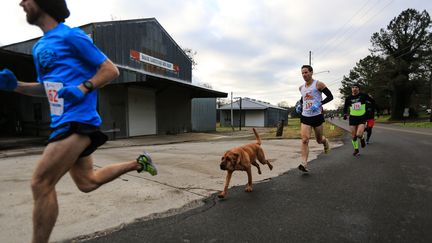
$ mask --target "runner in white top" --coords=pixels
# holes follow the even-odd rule
[[[301,156],[302,160],[298,168],[300,170],[304,172],[308,172],[307,164],[309,151],[309,147],[308,146],[312,129],[314,130],[316,141],[320,144],[324,144],[324,152],[328,153],[330,149],[328,139],[323,134],[323,129],[324,117],[322,113],[322,105],[330,102],[333,98],[332,94],[323,82],[312,79],[313,69],[310,65],[303,65],[301,69],[302,75],[305,82],[299,89],[302,95],[301,102],[301,136],[302,140],[301,151]],[[326,94],[326,98],[322,101],[322,93]],[[296,109],[300,112],[300,107]]]

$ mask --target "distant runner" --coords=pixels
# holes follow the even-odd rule
[[[370,138],[372,134],[372,130],[375,123],[375,112],[378,109],[374,99],[373,98],[369,93],[369,97],[371,98],[371,101],[367,101],[366,106],[366,117],[367,117],[365,130],[366,134],[366,144],[369,144],[370,142]]]
[[[359,145],[358,140],[360,140],[362,149],[367,145],[365,141],[364,136],[365,123],[367,119],[366,114],[366,102],[374,102],[367,94],[360,93],[360,88],[359,84],[354,83],[351,88],[352,92],[350,96],[346,97],[343,111],[344,113],[344,120],[346,120],[349,114],[349,122],[352,138],[352,144],[354,148],[353,156],[359,155]]]

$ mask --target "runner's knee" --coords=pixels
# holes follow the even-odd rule
[[[50,181],[49,179],[46,179],[41,176],[34,176],[32,179],[31,183],[31,187],[34,197],[38,197],[46,195],[50,192],[55,189],[55,185],[54,181]]]
[[[302,138],[302,144],[308,145],[309,141],[309,138]]]
[[[77,187],[81,192],[88,193],[95,190],[96,189],[101,185],[95,181],[92,175],[83,175],[75,176],[77,175],[73,176],[74,181]]]
[[[325,140],[326,139],[322,137],[320,138],[316,138],[317,143],[319,144],[323,144]]]
[[[90,193],[89,192],[93,191],[99,187],[99,185],[95,183],[89,182],[85,183],[76,183],[77,188],[82,192],[86,193]]]

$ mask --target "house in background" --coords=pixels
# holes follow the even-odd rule
[[[288,125],[288,110],[271,104],[270,103],[249,98],[248,97],[239,99],[231,104],[227,104],[217,108],[220,113],[220,122],[221,126],[231,126],[231,109],[233,112],[233,126],[238,127],[241,121],[241,126],[252,127],[273,127],[277,126],[279,122],[283,121],[284,125]]]
[[[192,84],[192,63],[180,46],[176,43],[155,18],[92,23],[80,27],[113,62],[120,69],[120,76],[108,85],[99,90],[98,109],[103,121],[102,130],[116,132],[110,136],[123,137],[159,134],[173,134],[193,131],[216,130],[216,97],[227,97],[227,93],[214,90]],[[29,135],[34,135],[38,134],[46,136],[49,132],[49,108],[46,98],[27,97],[13,93],[0,91],[0,104],[7,103],[9,107],[1,106],[2,110],[15,111],[6,118],[10,124],[23,124],[21,129],[14,132]],[[30,65],[32,47],[39,38],[1,47],[0,58],[8,57],[7,61],[1,63],[0,68],[7,67],[14,71],[18,77],[26,77],[25,81],[36,82],[36,76],[31,68],[22,69],[20,65]],[[198,116],[197,120],[192,118]]]

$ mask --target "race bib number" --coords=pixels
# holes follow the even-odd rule
[[[310,110],[312,106],[312,102],[306,102],[305,105],[305,110]]]
[[[311,114],[312,112],[311,108],[313,104],[313,102],[311,101],[305,101],[303,109],[305,112],[305,114]]]
[[[58,92],[62,87],[63,89],[63,83],[45,81],[44,84],[47,97],[50,104],[50,110],[52,115],[59,115],[59,116],[63,114],[64,106],[64,101],[62,98],[58,98]]]
[[[352,109],[355,110],[360,110],[361,108],[361,102],[357,102],[352,104]]]

